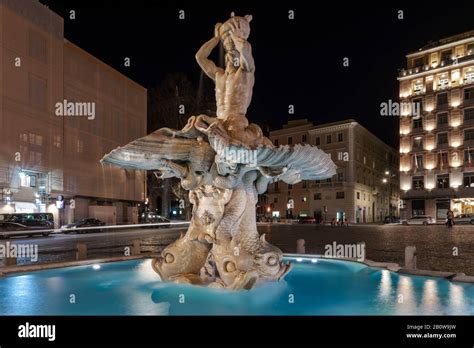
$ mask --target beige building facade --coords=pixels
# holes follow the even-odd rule
[[[314,216],[318,220],[323,220],[327,221],[345,219],[352,223],[366,223],[383,221],[386,216],[398,216],[399,193],[397,169],[398,165],[398,155],[394,149],[387,145],[354,120],[350,119],[344,121],[320,125],[314,125],[304,119],[291,121],[281,129],[270,132],[270,138],[275,145],[287,145],[307,143],[316,146],[329,154],[337,166],[337,174],[330,179],[317,181],[304,181],[292,186],[282,182],[270,184],[267,193],[267,212],[282,218],[296,218],[300,216]]]
[[[0,8],[0,213],[25,212],[53,212],[57,225],[84,217],[97,217],[109,223],[136,222],[136,205],[145,198],[145,177],[144,172],[104,167],[99,162],[102,156],[114,148],[146,134],[147,93],[146,89],[65,39],[63,19],[35,0],[1,0]],[[57,201],[64,197],[64,207]]]
[[[398,79],[400,83],[400,102],[419,106],[420,112],[407,108],[400,118],[400,181],[401,195],[404,203],[402,211],[404,216],[428,215],[444,221],[449,208],[456,214],[474,213],[474,124],[474,30],[428,44],[416,52],[407,55],[407,67],[401,70]]]

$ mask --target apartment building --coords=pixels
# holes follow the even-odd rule
[[[386,216],[398,216],[399,197],[398,176],[398,155],[395,150],[386,144],[353,119],[327,124],[315,125],[306,119],[290,121],[281,129],[270,132],[270,138],[275,145],[306,143],[316,146],[329,154],[337,166],[337,174],[330,179],[319,181],[304,181],[294,185],[290,185],[283,182],[269,184],[266,203],[267,213],[284,218],[295,218],[299,216],[314,216],[319,220],[346,219],[352,223],[363,223],[383,221]]]
[[[473,213],[474,197],[474,103],[474,30],[430,43],[415,52],[407,54],[407,67],[401,70],[398,78],[400,85],[400,102],[418,106],[420,113],[414,113],[407,110],[400,116],[400,179],[401,197],[404,201],[402,212],[404,216],[429,215],[443,221],[449,209],[453,210],[455,214]]]
[[[22,0],[16,1],[0,0],[0,213],[25,212],[52,212],[58,224],[90,216],[99,218],[110,224],[122,222],[137,222],[136,205],[145,198],[145,177],[144,172],[101,166],[99,159],[114,148],[146,134],[147,90],[64,38],[64,24],[62,18],[35,0]]]

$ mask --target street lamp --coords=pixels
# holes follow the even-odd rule
[[[389,199],[388,197],[389,213],[389,214],[391,218],[393,214],[392,203],[392,199],[393,189],[391,184],[390,183],[389,190]],[[390,171],[386,169],[384,173],[386,177],[385,176],[382,180],[383,185],[388,183],[388,179],[394,178],[397,175],[393,174],[390,174]]]

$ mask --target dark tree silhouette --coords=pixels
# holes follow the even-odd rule
[[[216,108],[212,82],[208,79],[201,76],[197,89],[185,74],[181,73],[174,73],[167,75],[160,85],[148,89],[148,114],[147,121],[148,134],[160,128],[165,127],[176,129],[182,129],[190,116],[204,114],[214,117]],[[179,189],[179,179],[174,178],[162,180],[158,178],[150,172],[147,176],[148,193],[151,203],[151,207],[161,209],[161,214],[169,217],[170,201],[177,198],[184,203],[184,215],[190,219],[190,205],[187,193],[186,191]],[[157,207],[159,199],[161,202],[161,207]]]

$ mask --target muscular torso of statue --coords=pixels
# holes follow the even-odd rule
[[[270,141],[264,137],[262,131],[258,125],[249,123],[246,117],[246,113],[252,98],[252,92],[255,80],[254,75],[255,67],[250,44],[246,39],[250,32],[249,23],[252,17],[233,17],[225,23],[216,25],[214,37],[204,44],[196,54],[196,59],[203,70],[209,77],[215,81],[216,87],[215,91],[218,122],[212,130],[219,127],[227,134],[231,141],[253,148],[263,144],[272,146]],[[226,64],[225,69],[217,66],[208,58],[211,52],[219,43],[221,39],[226,53]]]
[[[220,71],[216,73],[216,95],[217,117],[220,119],[229,120],[244,119],[246,114],[247,110],[252,98],[252,91],[255,79],[254,78],[254,72],[245,71],[241,68],[231,72],[225,71]],[[245,122],[242,126],[246,127],[249,122]]]

